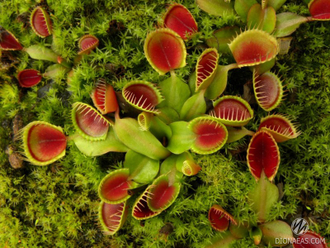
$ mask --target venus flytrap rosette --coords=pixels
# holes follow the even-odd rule
[[[73,103],[72,113],[71,118],[72,116],[72,122],[79,135],[88,140],[105,140],[111,123],[104,117],[97,112],[94,108],[87,104],[79,102]]]
[[[266,32],[261,30],[255,29],[251,29],[253,30],[248,30],[243,32],[236,37],[229,45],[229,47],[239,67],[250,66],[257,65],[268,61],[274,58],[278,54],[279,50],[279,46],[277,40],[272,36]]]
[[[330,1],[328,0],[311,0],[308,5],[309,10],[313,20],[324,21],[330,20]]]
[[[206,105],[205,98],[204,100],[205,91],[203,90],[204,91],[200,91],[193,95],[185,101],[180,112],[180,118],[184,120],[189,121],[199,116],[204,114],[206,111],[207,106]]]
[[[147,197],[147,204],[151,211],[156,212],[162,211],[168,208],[174,202],[178,195],[180,191],[181,184],[178,182],[176,182],[175,178],[171,178],[176,175],[174,174],[170,173],[166,175],[162,175],[155,179],[151,186],[150,187],[148,193],[150,197]]]
[[[179,167],[178,162],[181,162],[178,160],[179,156],[179,155],[172,154],[161,163],[159,175],[168,175],[170,174],[172,178],[173,179],[180,182],[183,178],[184,174],[176,168],[178,168]]]
[[[296,248],[326,248],[330,247],[326,244],[329,244],[327,240],[328,239],[323,238],[321,235],[314,232],[310,230],[307,231],[307,232],[303,234],[298,236],[296,240],[295,241],[297,242],[293,242],[293,247]]]
[[[264,130],[271,134],[276,141],[278,143],[286,141],[290,139],[294,139],[300,135],[300,132],[296,130],[298,129],[292,123],[289,118],[279,114],[275,114],[262,118],[259,126],[259,130]]]
[[[18,76],[18,80],[21,87],[28,88],[38,84],[42,79],[42,77],[39,71],[34,69],[26,69],[24,70],[19,72]]]
[[[176,169],[181,172],[185,175],[188,176],[192,176],[197,174],[201,169],[201,168],[194,160],[192,156],[189,152],[185,152],[181,154],[176,158]]]
[[[157,211],[155,212],[150,209],[147,203],[147,201],[150,197],[151,199],[150,188],[152,187],[151,185],[146,188],[146,189],[136,200],[134,204],[133,203],[132,214],[133,218],[137,219],[138,220],[143,220],[151,218],[160,214],[163,211]]]
[[[35,165],[39,165],[42,166],[50,164],[61,158],[65,155],[65,151],[67,143],[67,139],[63,132],[61,127],[58,127],[42,121],[35,121],[30,123],[25,127],[23,129],[20,134],[23,142],[24,153],[28,161]]]
[[[207,49],[202,53],[198,59],[196,66],[196,80],[195,85],[196,83],[195,90],[196,92],[207,89],[210,84],[211,84],[214,77],[216,73],[218,66],[219,55],[216,49],[214,48],[210,48],[208,49]]]
[[[281,102],[283,97],[283,88],[282,83],[278,76],[271,72],[266,72],[260,75],[257,75],[256,70],[254,70],[253,77],[253,84],[254,94],[257,101],[260,107],[266,111],[270,111],[278,107],[278,106]]]
[[[155,160],[151,159],[150,158],[135,152],[131,150],[129,150],[126,154],[125,156],[124,167],[129,169],[130,179],[131,180],[138,183],[145,184],[151,183],[152,181],[157,175],[158,174],[160,165],[159,164],[159,160]]]
[[[172,131],[172,135],[169,139],[167,148],[171,153],[176,154],[180,154],[190,149],[192,145],[196,138],[196,135],[190,130],[188,126],[188,122],[180,121],[176,122],[174,122],[169,125]]]
[[[0,26],[0,49],[2,50],[9,51],[7,50],[15,51],[22,50],[23,48],[16,37],[10,32],[6,30]]]
[[[116,137],[126,146],[136,152],[155,160],[160,160],[169,157],[170,153],[151,132],[142,130],[139,124],[135,119],[131,118],[120,118],[117,110],[116,114],[115,123],[113,127],[115,132]]]
[[[143,112],[139,114],[137,119],[140,126],[142,130],[149,131],[159,140],[162,141],[166,138],[169,139],[172,135],[172,131],[170,127],[159,118],[153,114],[151,113]]]
[[[157,115],[158,118],[166,124],[168,125],[169,124],[176,121],[179,121],[180,118],[178,112],[173,109],[174,108],[168,107],[163,107],[158,109],[159,111],[159,113]]]
[[[131,105],[137,109],[141,110],[145,112],[156,113],[158,113],[156,107],[161,101],[162,103],[163,98],[158,88],[157,88],[151,83],[144,81],[134,81],[125,85],[123,89],[122,90],[122,94],[125,100]]]
[[[222,232],[227,230],[229,226],[230,222],[236,225],[237,223],[231,215],[221,207],[220,206],[215,204],[210,209],[208,214],[208,218],[211,224],[212,228],[218,231]]]
[[[264,8],[259,4],[254,4],[249,10],[247,17],[247,24],[249,28],[256,28],[264,31],[268,33],[272,33],[275,28],[276,22],[276,12],[274,8],[270,6]]]
[[[116,204],[109,204],[105,202],[101,202],[100,204],[98,217],[101,225],[102,231],[103,231],[105,235],[114,235],[123,225],[126,219],[128,208],[126,205],[126,201]]]
[[[186,101],[191,95],[191,93],[188,85],[173,73],[172,72],[171,76],[158,84],[164,97],[164,99],[160,105],[158,107],[167,108],[165,107],[170,108],[174,110],[179,114],[182,108],[182,107]],[[168,113],[168,108],[167,111]]]
[[[189,129],[197,136],[193,143],[191,149],[195,152],[199,154],[210,154],[215,152],[222,148],[226,142],[228,137],[228,132],[226,128],[222,122],[218,120],[211,117],[204,116],[196,118],[189,123]]]
[[[209,112],[211,116],[219,120],[224,124],[228,126],[233,126],[237,127],[246,125],[253,117],[253,111],[250,106],[248,102],[243,99],[239,97],[233,96],[225,96],[220,98],[213,103],[214,109]]]
[[[268,132],[264,130],[260,130],[253,136],[249,144],[247,152],[247,161],[250,171],[257,181],[260,179],[262,172],[264,172],[267,178],[271,181],[273,180],[277,172],[280,162],[280,155],[278,147],[276,142],[272,135]]]
[[[175,4],[170,5],[163,17],[164,26],[176,32],[182,39],[186,40],[198,31],[197,23],[192,15],[186,7],[180,4],[175,3]]]
[[[78,43],[78,46],[80,50],[78,53],[78,55],[87,54],[87,55],[99,45],[99,42],[98,38],[92,35],[88,34],[89,35],[83,35],[85,36],[81,37]]]
[[[118,104],[116,96],[114,89],[111,85],[106,83],[107,82],[103,79],[99,79],[96,84],[96,86],[93,90],[91,94],[91,97],[93,101],[95,107],[104,115],[108,113],[115,112],[118,108]]]
[[[100,156],[109,152],[128,152],[129,148],[127,147],[121,142],[115,136],[113,128],[110,128],[105,140],[88,140],[78,134],[80,133],[75,133],[74,135],[70,136],[70,139],[72,139],[79,150],[82,153],[88,156]]]
[[[148,34],[144,44],[144,49],[145,55],[148,61],[153,68],[161,75],[173,70],[186,66],[186,48],[183,40],[179,37],[177,33],[167,28],[162,28],[154,31]]]
[[[30,19],[30,23],[33,30],[39,37],[44,38],[52,34],[52,24],[48,13],[40,6],[38,6],[32,11]]]
[[[123,168],[125,169],[119,169],[112,172],[104,177],[100,183],[98,190],[98,194],[102,201],[103,201],[110,204],[117,204],[125,201],[132,196],[129,190],[134,188],[138,185],[136,183],[130,179],[130,172],[128,168]]]

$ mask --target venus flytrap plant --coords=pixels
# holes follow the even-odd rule
[[[151,210],[155,212],[162,211],[166,209],[174,202],[178,195],[180,191],[181,185],[177,180],[175,176],[175,169],[167,174],[165,174],[160,176],[153,181],[149,190],[149,197],[147,197],[147,202],[148,206]]]
[[[98,38],[92,35],[88,34],[89,35],[83,35],[85,36],[81,37],[78,43],[78,46],[80,50],[78,53],[78,55],[87,54],[87,55],[99,45],[99,41]]]
[[[151,158],[156,160],[163,159],[169,156],[170,152],[164,147],[152,133],[148,131],[144,131],[140,129],[140,126],[136,120],[132,118],[120,118],[117,110],[116,114],[115,123],[113,127],[117,138],[125,145],[132,150]]]
[[[295,126],[291,123],[290,119],[282,115],[278,114],[274,114],[263,118],[261,119],[259,127],[259,130],[265,130],[270,133],[271,133],[273,137],[278,143],[283,142],[297,137],[301,134],[300,133]]]
[[[143,130],[147,130],[151,132],[157,139],[163,142],[165,138],[168,139],[172,136],[172,129],[164,122],[157,116],[151,113],[145,112],[143,112],[139,114],[137,119],[139,124],[142,129]]]
[[[247,22],[247,26],[250,28],[256,28],[271,33],[274,31],[273,35],[276,37],[284,37],[291,34],[303,23],[311,21],[325,21],[330,20],[330,13],[329,0],[311,0],[308,5],[311,16],[305,17],[293,13],[287,12],[281,13],[276,15],[276,11],[285,3],[285,0],[281,0],[261,1],[261,5],[255,0],[235,0],[234,4],[223,1],[214,1],[198,0],[197,5],[206,12],[212,15],[222,16],[226,13],[231,13],[235,10],[242,20]]]
[[[18,51],[23,49],[22,45],[21,45],[16,37],[10,32],[6,30],[2,27],[0,25],[0,48],[1,50],[10,51]]]
[[[189,98],[184,104],[180,112],[180,117],[185,120],[189,121],[198,116],[206,112],[206,104],[204,98],[205,92],[208,87],[212,82],[212,80],[216,74],[217,67],[219,56],[218,52],[214,49],[210,48],[205,50],[200,56],[197,62],[196,67],[196,73],[195,86],[194,88],[196,93]]]
[[[92,107],[87,104],[78,102],[73,104],[72,113],[72,122],[75,128],[79,134],[83,137],[88,140],[105,140],[108,133],[109,128],[112,124],[111,122],[100,114]]]
[[[220,98],[213,103],[214,109],[210,110],[209,115],[219,120],[223,123],[228,126],[235,126],[237,127],[246,125],[253,117],[253,111],[248,103],[243,99],[239,97],[233,96],[225,96]]]
[[[260,107],[266,111],[270,111],[274,109],[281,103],[283,96],[283,88],[281,80],[273,73],[269,71],[261,74],[261,75],[256,74],[256,70],[254,70],[253,80],[253,84],[254,94],[257,101]]]
[[[264,31],[256,29],[251,29],[253,30],[248,30],[243,32],[236,37],[229,45],[229,47],[239,67],[252,66],[258,65],[271,60],[278,54],[279,50],[279,46],[277,41],[275,38]]]
[[[210,154],[215,152],[222,148],[226,142],[228,137],[228,133],[226,127],[222,122],[211,117],[199,117],[194,119],[190,122],[188,127],[196,136],[191,148],[191,150],[199,154]]]
[[[185,152],[179,155],[178,156],[176,160],[176,169],[180,172],[187,176],[193,176],[197,174],[201,169],[201,167],[196,163],[192,157],[191,153],[187,152]]]
[[[131,197],[129,190],[135,188],[138,184],[131,180],[130,177],[130,170],[127,168],[122,169],[116,170],[105,176],[100,183],[98,192],[101,199],[103,201],[110,204],[116,204],[124,202],[129,198]]]
[[[203,51],[198,60],[196,66],[196,77],[195,90],[196,92],[204,90],[211,84],[213,79],[216,74],[216,70],[218,65],[219,55],[217,51],[217,50],[210,48]]]
[[[65,155],[65,151],[67,143],[67,139],[62,130],[62,128],[52,125],[46,122],[36,121],[30,123],[22,129],[20,134],[23,144],[24,154],[29,162],[33,164],[42,166],[50,164],[61,158]]]
[[[199,57],[196,66],[196,76],[191,78],[195,80],[193,89],[196,93],[189,98],[184,104],[180,112],[180,117],[185,120],[189,121],[198,116],[206,112],[206,105],[204,97],[206,90],[212,82],[213,79],[216,74],[216,71],[218,67],[218,63],[219,55],[216,49],[209,48],[205,50]]]
[[[32,12],[30,18],[30,24],[33,30],[39,37],[44,38],[52,34],[52,24],[48,13],[40,6],[37,6]]]
[[[179,39],[177,33],[167,28],[161,28],[149,33],[145,41],[144,47],[144,51],[147,59],[151,66],[161,75],[174,70],[182,67],[186,65],[186,51],[184,43],[180,37]]]
[[[172,108],[179,113],[184,103],[190,96],[189,87],[175,75],[174,70],[186,66],[186,49],[183,41],[177,33],[167,28],[162,28],[148,34],[144,44],[144,50],[146,58],[152,67],[161,75],[171,71],[171,77],[159,83],[159,86],[165,99],[159,107],[166,106]]]
[[[100,205],[99,210],[99,214],[98,219],[99,217],[101,227],[105,235],[112,235],[116,233],[122,226],[125,222],[127,216],[128,210],[128,208],[126,204],[127,202],[126,201],[116,204],[109,204],[105,202],[101,202]]]
[[[21,87],[28,88],[33,87],[33,86],[38,84],[42,79],[42,76],[41,76],[39,71],[38,70],[30,69],[26,69],[19,72],[18,77],[19,84]]]
[[[134,81],[125,85],[122,91],[122,94],[125,100],[131,105],[136,108],[145,112],[154,113],[158,113],[158,110],[156,108],[157,105],[160,104],[163,99],[163,98],[159,90],[152,84],[148,82],[140,81]]]
[[[229,226],[230,223],[234,223],[232,224],[237,225],[237,223],[233,217],[226,211],[221,207],[218,205],[213,205],[210,209],[208,214],[208,218],[211,224],[212,228],[218,231],[222,232],[227,230]]]
[[[293,243],[293,247],[296,248],[328,248],[327,241],[317,233],[309,230],[305,233],[299,236],[299,241],[297,238],[296,242]],[[324,240],[325,242],[322,241]]]
[[[163,24],[165,27],[170,29],[179,34],[181,38],[185,40],[189,39],[192,35],[198,32],[198,27],[196,22],[194,18],[187,8],[184,6],[180,4],[175,3],[175,4],[170,5],[163,17],[162,20],[163,20]]]
[[[150,209],[147,203],[147,199],[150,198],[150,194],[149,192],[152,185],[148,186],[145,191],[138,197],[133,205],[132,212],[132,216],[137,220],[143,220],[151,218],[160,214],[163,211],[159,211],[155,212]]]
[[[273,180],[277,172],[280,162],[280,156],[278,147],[276,142],[272,135],[266,131],[262,130],[254,134],[250,142],[247,152],[247,160],[250,171],[253,176],[258,180],[260,179],[262,173],[264,172],[267,178],[271,181]]]
[[[99,186],[99,195],[102,200],[99,211],[99,219],[102,227],[106,234],[114,235],[123,224],[130,199],[133,194],[144,188],[143,193],[136,198],[132,211],[133,219],[142,220],[158,215],[171,206],[178,196],[182,185],[183,175],[194,176],[202,169],[194,160],[189,150],[199,154],[210,154],[219,150],[227,143],[236,141],[248,134],[252,136],[247,153],[248,167],[258,183],[249,196],[251,207],[257,215],[257,226],[250,223],[237,223],[234,218],[219,206],[215,205],[209,210],[209,218],[213,228],[222,231],[229,229],[212,247],[227,247],[232,241],[246,237],[250,231],[256,245],[262,241],[273,246],[275,237],[292,237],[292,233],[288,231],[288,225],[280,221],[266,222],[272,207],[279,199],[278,189],[272,182],[278,170],[280,159],[279,150],[276,143],[299,135],[290,122],[280,115],[273,115],[262,120],[259,129],[255,134],[243,127],[253,118],[253,112],[249,104],[239,97],[227,96],[216,99],[226,90],[228,70],[248,66],[254,68],[254,87],[256,96],[261,107],[268,111],[276,108],[282,97],[281,81],[269,69],[274,65],[279,46],[275,38],[270,35],[274,28],[275,19],[274,14],[282,1],[269,1],[269,7],[263,1],[261,5],[253,1],[241,1],[235,0],[235,4],[221,1],[197,1],[201,7],[215,13],[212,6],[221,5],[221,13],[244,8],[248,25],[258,28],[242,32],[234,38],[235,28],[230,28],[224,32],[216,32],[216,41],[208,41],[220,50],[220,46],[232,39],[229,47],[237,63],[223,66],[218,65],[220,55],[215,48],[205,49],[198,59],[195,72],[192,73],[190,87],[175,75],[174,71],[186,65],[186,49],[182,39],[186,40],[197,31],[197,24],[190,12],[181,4],[173,4],[164,15],[164,27],[148,34],[144,46],[145,54],[150,65],[162,75],[170,71],[171,77],[159,83],[160,90],[152,84],[145,81],[134,80],[123,86],[122,95],[128,104],[141,111],[137,119],[119,116],[120,109],[112,86],[104,81],[99,81],[91,94],[94,104],[101,114],[94,108],[84,103],[74,103],[72,113],[72,121],[77,133],[70,137],[82,153],[91,156],[97,156],[110,152],[126,152],[123,168],[113,171],[104,177]],[[43,126],[38,128],[33,127],[30,138],[25,139],[32,158],[39,163],[54,161],[64,155],[65,147],[62,132],[58,133]],[[99,42],[95,36],[86,35],[79,42],[80,51],[78,57],[82,54],[88,54]],[[38,54],[37,48],[27,49],[35,58],[44,56],[53,62],[57,61],[56,66],[61,66],[63,59],[49,49]],[[59,144],[51,146],[48,153],[44,151],[43,142],[50,142],[49,137],[59,137]],[[206,98],[214,100],[214,109],[208,111],[209,116],[203,116],[207,111]],[[103,115],[111,112],[116,112],[114,121]],[[239,2],[249,2],[244,6],[239,7]]]
[[[254,245],[269,245],[279,247],[286,245],[281,241],[276,243],[275,239],[279,240],[284,239],[293,239],[292,231],[289,225],[282,221],[278,220],[266,222],[272,210],[273,205],[279,200],[279,189],[272,183],[278,170],[280,162],[280,155],[275,136],[279,141],[279,133],[284,129],[286,134],[293,133],[292,125],[288,119],[284,118],[280,115],[273,115],[262,119],[259,129],[253,136],[249,144],[247,152],[247,163],[251,173],[256,180],[256,186],[249,193],[248,199],[252,209],[255,213],[257,218],[257,225],[254,226],[250,223],[246,224],[241,227],[232,225],[230,231],[214,239],[209,247],[214,247],[218,245],[226,247],[238,239],[250,236],[254,241]],[[213,212],[213,214],[218,213],[223,216],[210,217],[212,211],[211,207],[209,214],[209,219],[213,228],[219,231],[224,231],[228,228],[228,224],[225,218],[222,209]],[[276,128],[277,132],[270,133],[266,130],[273,130]],[[268,129],[266,124],[269,118]],[[286,123],[286,129],[283,127]],[[272,127],[270,123],[274,125]]]
[[[95,107],[104,115],[109,113],[114,112],[118,109],[118,104],[116,96],[114,89],[111,85],[106,83],[105,79],[100,79],[96,82],[96,86],[93,90],[91,94],[91,97],[93,101]]]

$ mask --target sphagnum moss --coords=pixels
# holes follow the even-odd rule
[[[144,222],[144,226],[130,217],[119,233],[113,237],[103,236],[97,225],[96,217],[98,210],[97,186],[106,172],[121,167],[122,155],[106,155],[97,159],[83,156],[70,141],[66,157],[47,167],[34,167],[27,163],[22,171],[10,169],[4,149],[11,142],[11,119],[19,112],[23,113],[23,123],[27,124],[34,120],[45,121],[61,126],[66,134],[74,134],[74,129],[70,121],[71,103],[79,101],[91,104],[90,93],[97,78],[104,77],[113,79],[115,89],[120,90],[128,82],[136,78],[157,83],[164,79],[148,65],[143,53],[143,41],[148,33],[153,30],[155,21],[164,11],[164,5],[168,1],[148,2],[139,1],[133,5],[126,1],[93,2],[89,1],[73,1],[67,2],[47,1],[53,22],[53,49],[65,59],[73,60],[78,51],[77,46],[78,38],[90,32],[101,38],[100,48],[83,59],[77,68],[68,92],[64,76],[55,82],[45,81],[28,90],[21,90],[11,77],[15,76],[16,67],[0,72],[1,82],[0,90],[1,102],[0,121],[1,146],[0,157],[1,164],[0,173],[0,203],[3,210],[0,214],[0,224],[3,232],[0,236],[1,243],[8,247],[27,246],[90,247],[116,246],[121,247],[139,246],[146,247],[203,247],[215,234],[208,223],[207,212],[214,203],[219,204],[240,221],[252,220],[250,208],[247,203],[247,194],[253,186],[253,180],[249,174],[241,152],[247,149],[248,140],[244,139],[226,146],[223,151],[213,155],[194,157],[202,168],[197,176],[187,178],[177,199],[170,209],[158,216]],[[330,230],[327,224],[329,212],[326,208],[330,200],[329,191],[329,110],[329,50],[326,45],[330,43],[329,22],[316,22],[301,25],[295,33],[290,52],[279,57],[275,69],[285,80],[289,94],[277,111],[293,116],[303,132],[299,137],[280,146],[281,162],[275,182],[279,184],[284,183],[284,194],[279,203],[274,206],[269,221],[281,218],[291,221],[296,215],[307,214],[313,223],[312,229],[320,232],[323,237],[329,235]],[[236,24],[241,25],[240,20],[229,14],[221,18],[209,16],[197,8],[193,1],[179,1],[191,11],[203,33],[195,36],[187,43],[188,51],[187,66],[177,71],[178,77],[187,80],[201,52],[190,48],[201,43],[202,35],[209,38],[215,28]],[[14,20],[16,16],[32,10],[34,6],[15,0],[3,2],[0,18],[1,25],[15,34],[24,47],[36,44],[50,44],[23,28],[24,24]],[[21,71],[29,66],[39,70],[47,68],[48,62],[31,61],[25,53],[14,53],[20,60],[18,67]],[[302,15],[308,15],[307,5],[288,2],[282,7],[283,11],[289,11]],[[123,78],[118,78],[104,66],[108,63],[125,66],[126,72]],[[241,85],[247,82],[246,77],[233,82],[234,72],[230,72],[229,83],[238,85],[227,90],[226,94],[238,94]],[[113,20],[121,21],[126,29],[108,35],[108,23]],[[175,227],[165,243],[163,234],[158,232],[169,222]],[[255,120],[247,126],[255,131],[261,117],[265,117],[265,112],[258,109]],[[253,247],[250,239],[242,239],[234,247]],[[229,56],[221,56],[218,63],[227,64],[234,61]]]

